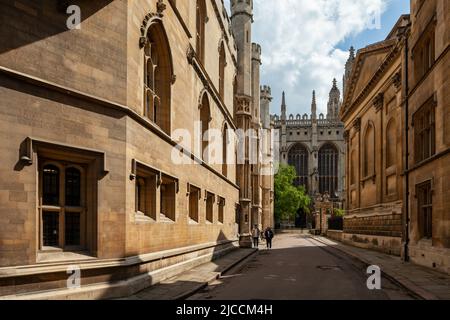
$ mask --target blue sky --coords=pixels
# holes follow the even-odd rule
[[[345,63],[348,57],[348,50],[351,45],[358,49],[385,38],[401,14],[409,13],[409,0],[254,0],[254,10],[253,41],[261,44],[263,65],[261,71],[262,76],[261,83],[271,86],[273,98],[271,113],[279,113],[282,90],[286,91],[288,114],[310,114],[312,90],[316,90],[318,106],[320,112],[326,113],[326,105],[334,76],[338,81],[338,85],[342,88],[342,76]],[[229,0],[225,0],[225,4],[229,9]]]
[[[352,45],[356,48],[362,48],[368,44],[377,42],[384,39],[389,33],[401,14],[410,13],[410,4],[409,0],[391,0],[388,4],[387,10],[382,14],[381,21],[381,29],[366,30],[355,36],[350,37],[338,45],[338,48],[342,49],[346,49]]]

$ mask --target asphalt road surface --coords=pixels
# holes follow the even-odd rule
[[[367,285],[368,274],[366,266],[358,260],[348,256],[336,249],[316,241],[308,235],[294,234],[281,234],[274,239],[274,247],[271,251],[261,248],[261,252],[251,260],[235,268],[203,290],[190,297],[189,300],[400,300],[407,300],[414,299],[408,293],[387,279],[381,278],[381,290],[368,290]]]

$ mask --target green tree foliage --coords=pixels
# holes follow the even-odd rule
[[[297,187],[294,185],[294,181],[297,175],[296,172],[295,167],[283,165],[280,165],[279,171],[275,177],[274,185],[275,191],[275,217],[278,221],[285,220],[291,221],[295,219],[299,209],[302,209],[305,213],[309,213],[309,209],[311,204],[311,198],[306,193],[305,189],[302,187]]]
[[[337,217],[344,217],[345,213],[345,210],[336,208],[334,210],[334,216]]]

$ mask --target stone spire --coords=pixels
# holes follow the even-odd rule
[[[349,57],[346,63],[345,68],[345,72],[343,78],[343,90],[345,96],[345,94],[347,85],[347,81],[349,80],[353,67],[353,66],[355,59],[355,50],[353,46],[351,46],[349,52]]]
[[[333,78],[333,85],[330,91],[329,95],[328,108],[328,112],[327,117],[331,119],[335,119],[338,117],[340,105],[340,92],[337,86],[337,80]]]
[[[282,96],[281,113],[281,120],[284,121],[287,119],[286,115],[287,109],[286,104],[285,93],[283,90]]]
[[[317,119],[317,111],[316,96],[315,89],[312,94],[312,100],[311,109],[312,119]]]

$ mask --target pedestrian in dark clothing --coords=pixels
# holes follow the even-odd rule
[[[274,237],[274,233],[270,227],[268,227],[265,232],[264,235],[266,240],[267,248],[267,249],[271,249],[272,247],[272,241]]]

